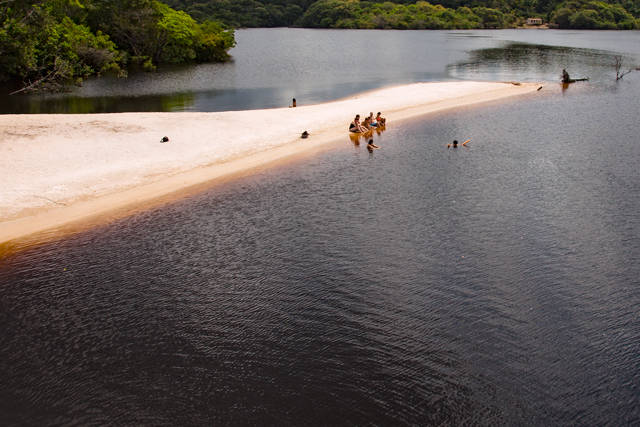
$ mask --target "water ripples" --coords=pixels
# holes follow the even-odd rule
[[[3,259],[0,268],[0,323],[6,326],[0,337],[0,407],[7,424],[393,424],[632,424],[638,421],[639,330],[637,314],[640,251],[637,160],[640,155],[624,116],[612,112],[607,138],[621,142],[618,150],[602,140],[603,129],[595,121],[571,118],[575,113],[594,118],[611,101],[599,93],[568,93],[455,112],[389,127],[378,142],[382,148],[371,155],[345,138],[344,146],[309,159],[223,184],[207,192],[49,244],[44,244]],[[473,137],[471,147],[446,150],[446,143],[462,134]],[[636,102],[633,86],[619,102]],[[489,126],[499,116],[506,126]]]

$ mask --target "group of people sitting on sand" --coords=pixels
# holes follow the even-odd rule
[[[364,119],[364,121],[360,124],[360,116],[361,115],[357,114],[354,119],[349,126],[349,131],[355,133],[365,133],[370,131],[374,128],[378,128],[382,127],[386,125],[386,119],[381,116],[381,112],[378,112],[374,118],[373,113],[374,112],[370,112],[370,115]]]

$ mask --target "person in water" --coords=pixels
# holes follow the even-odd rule
[[[381,112],[378,112],[375,118],[375,120],[378,126],[385,126],[386,124],[386,119],[381,116]]]
[[[354,119],[351,123],[349,127],[349,131],[351,132],[358,133],[365,132],[368,130],[360,124],[360,116],[361,115],[357,114]]]
[[[296,100],[294,97],[292,100],[292,105],[290,105],[290,108],[292,108],[296,107]]]
[[[570,77],[566,69],[563,69],[562,72],[562,83],[570,83],[571,81]]]
[[[373,151],[373,149],[376,149],[380,147],[378,146],[373,143],[373,139],[371,139],[368,141],[367,148],[369,151]]]
[[[453,148],[457,148],[458,146],[458,141],[454,139],[452,144],[448,144],[447,147],[448,148],[450,148],[452,146]]]

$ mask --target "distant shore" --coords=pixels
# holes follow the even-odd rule
[[[205,185],[314,150],[323,144],[334,142],[347,134],[348,125],[356,113],[361,115],[381,111],[391,125],[402,120],[435,112],[535,92],[540,83],[522,83],[464,82],[419,83],[381,89],[322,104],[304,105],[304,100],[298,100],[299,107],[210,113],[128,113],[72,115],[0,115],[0,244],[44,232],[48,235],[84,222],[100,223],[100,219],[120,217],[189,193]],[[306,129],[312,136],[301,140],[300,133]],[[160,143],[162,136],[168,136],[169,142]]]

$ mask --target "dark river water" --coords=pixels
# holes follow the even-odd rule
[[[326,151],[214,187],[199,194],[52,242],[29,246],[0,259],[0,424],[7,425],[636,425],[640,424],[640,125],[640,71],[616,83],[611,58],[622,50],[628,61],[638,58],[637,46],[628,42],[639,33],[595,33],[527,32],[546,44],[528,44],[518,39],[522,32],[481,32],[461,40],[456,32],[389,32],[391,38],[439,37],[469,49],[466,54],[440,46],[441,78],[555,79],[564,66],[575,75],[588,75],[592,80],[564,88],[548,83],[543,91],[513,100],[454,111],[391,125],[374,139],[381,148],[371,153],[346,137]],[[359,84],[340,76],[354,70],[330,70],[340,89],[420,79],[411,73],[425,58],[411,57],[406,79],[395,67],[358,64]],[[344,46],[388,32],[325,32],[290,30],[305,37],[344,37]],[[257,106],[268,106],[267,92],[279,93],[281,75],[269,75],[275,82],[268,88],[226,89],[241,99],[255,93]],[[574,34],[584,35],[584,46],[551,47]],[[205,109],[217,98],[196,95],[190,108]],[[314,101],[337,93],[321,94],[322,80],[306,94]],[[446,149],[448,141],[473,139],[466,148]],[[310,77],[288,75],[296,91]],[[272,30],[246,30],[238,38],[254,37]],[[265,59],[236,57],[235,66]],[[238,73],[248,82],[255,67]],[[427,69],[424,79],[439,77]]]

